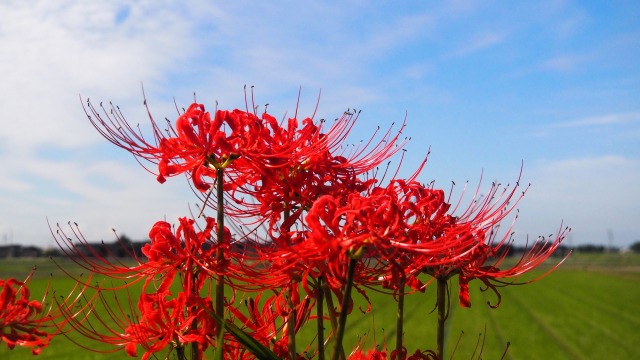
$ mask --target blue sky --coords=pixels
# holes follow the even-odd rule
[[[522,183],[532,186],[519,205],[520,215],[515,227],[517,241],[557,232],[561,223],[573,228],[567,244],[609,243],[622,247],[640,239],[640,5],[635,1],[535,1],[506,3],[494,1],[403,2],[327,1],[311,4],[307,2],[110,1],[98,2],[64,1],[1,2],[0,7],[0,209],[0,244],[17,243],[54,246],[47,223],[78,221],[88,240],[113,240],[112,229],[141,240],[156,220],[177,221],[196,201],[181,178],[159,186],[129,155],[104,141],[85,118],[79,97],[118,104],[131,123],[146,123],[141,88],[142,82],[154,118],[175,118],[174,102],[185,108],[194,98],[213,109],[217,100],[221,108],[244,107],[243,85],[254,85],[257,104],[269,103],[270,112],[278,117],[295,110],[298,88],[303,88],[299,114],[310,115],[321,92],[318,118],[334,119],[349,107],[363,110],[350,141],[365,140],[378,125],[384,128],[407,119],[406,135],[411,137],[403,170],[409,175],[431,147],[431,156],[419,180],[449,188],[452,181],[474,187],[484,173],[483,190],[494,180],[513,184],[524,162]]]

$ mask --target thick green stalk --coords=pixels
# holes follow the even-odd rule
[[[438,313],[437,336],[437,355],[439,359],[443,359],[444,353],[444,337],[445,323],[447,315],[446,313],[447,291],[447,279],[443,278],[437,277],[437,307]]]
[[[328,287],[328,283],[323,281],[322,286],[324,295],[327,305],[327,309],[329,316],[332,332],[334,334],[336,334],[338,329],[338,323],[337,316],[334,303],[333,304],[333,299],[331,291]],[[344,351],[341,351],[341,359],[344,359],[345,357]]]
[[[403,329],[404,299],[405,295],[404,292],[405,284],[403,278],[400,285],[399,290],[397,310],[396,335],[396,353],[401,355],[403,346]]]
[[[321,275],[318,279],[317,288],[317,301],[316,305],[317,315],[317,332],[318,354],[318,360],[325,360],[324,351],[324,308],[323,310],[324,301],[323,303],[324,297],[323,279]]]
[[[187,358],[185,354],[184,347],[182,346],[179,346],[177,347],[176,348],[177,359],[179,360],[187,360]]]
[[[329,290],[327,284],[325,283],[327,282],[323,283],[323,291],[327,305],[331,327],[334,334],[337,333],[337,329],[338,325],[336,314],[335,307],[332,296],[331,291],[327,291]]]
[[[224,252],[222,244],[225,240],[224,237],[225,233],[224,228],[224,195],[223,182],[224,168],[216,168],[217,190],[217,233],[216,233],[218,245],[216,253],[216,263],[219,267],[224,261]],[[217,332],[216,336],[217,342],[216,359],[220,360],[223,358],[224,330],[224,275],[220,274],[217,275],[216,286],[215,310],[217,317]]]
[[[289,312],[289,314],[286,319],[287,327],[288,346],[289,354],[291,360],[295,360],[297,356],[296,347],[296,333],[295,329],[297,321],[297,314],[296,310],[295,305],[292,298],[294,289],[294,281],[296,280],[291,280],[289,287],[286,291],[287,291],[287,305]],[[290,216],[290,211],[289,207],[285,203],[285,208],[283,216],[284,222],[286,223]],[[289,232],[290,228],[283,228],[283,231]]]
[[[200,360],[202,357],[202,353],[201,355],[200,350],[197,342],[192,342],[191,347],[191,359],[194,360]],[[197,278],[198,274],[194,273],[193,275],[191,287],[192,295],[198,296],[197,291],[195,284],[197,283]],[[197,332],[197,330],[198,324],[197,319],[194,319],[191,325],[191,328]],[[194,305],[193,309],[195,314],[196,307]]]
[[[287,327],[288,345],[289,355],[291,360],[296,360],[297,355],[296,348],[296,334],[295,330],[297,319],[297,314],[296,310],[295,305],[292,300],[293,290],[293,281],[287,291],[287,306],[290,312],[286,319],[287,323]]]
[[[347,282],[344,291],[338,324],[338,328],[335,341],[335,345],[333,353],[332,360],[339,360],[343,351],[342,344],[345,332],[348,305],[351,300],[351,293],[355,272],[356,265],[358,260],[352,258],[349,262],[347,272]]]

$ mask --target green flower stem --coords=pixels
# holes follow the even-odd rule
[[[332,332],[335,334],[337,331],[338,324],[336,315],[335,306],[333,302],[333,298],[331,292],[328,288],[326,282],[324,283],[323,284],[323,291],[327,305],[328,309],[329,317],[332,329]]]
[[[437,277],[437,307],[438,313],[437,336],[437,355],[439,359],[443,359],[444,351],[444,338],[445,322],[447,317],[446,310],[446,306],[447,298],[446,300],[447,290],[447,279],[443,278]]]
[[[225,240],[224,237],[225,233],[224,228],[224,195],[223,182],[224,168],[216,168],[217,190],[217,238],[218,246],[216,254],[216,263],[219,268],[224,261],[224,252],[222,244]],[[224,276],[220,272],[217,276],[216,287],[215,311],[217,316],[217,335],[216,333],[217,344],[216,359],[223,360],[224,330]]]
[[[337,333],[338,325],[337,314],[333,300],[332,294],[328,287],[328,283],[324,281],[322,285],[324,296],[325,296],[325,300],[327,304],[327,309],[329,316],[332,331],[333,335]],[[341,359],[345,359],[344,351],[341,351]]]
[[[323,300],[324,294],[324,288],[323,279],[321,275],[318,279],[317,288],[317,301],[316,305],[317,315],[317,332],[318,354],[318,360],[325,360],[324,349],[324,304]]]
[[[351,293],[356,266],[358,260],[351,258],[348,265],[347,272],[347,282],[344,291],[340,313],[335,341],[335,345],[332,358],[334,360],[339,360],[344,351],[342,345],[345,331],[347,315],[347,311],[351,298]]]
[[[200,360],[202,357],[202,353],[201,355],[200,350],[197,342],[192,342],[191,347],[191,359],[194,360]],[[194,272],[193,276],[192,291],[193,295],[197,295],[196,288],[195,284],[197,283],[197,278],[198,274]],[[191,327],[194,331],[196,331],[198,327],[198,322],[196,317],[192,322]],[[196,307],[195,305],[193,308],[195,314]]]
[[[404,295],[405,283],[404,278],[400,282],[399,290],[397,310],[396,335],[396,353],[401,355],[403,346],[403,328],[404,306],[404,301],[405,293]]]
[[[296,360],[297,355],[296,348],[296,333],[295,329],[297,320],[297,314],[296,310],[295,305],[292,300],[293,288],[293,281],[287,291],[287,306],[290,312],[286,319],[287,323],[287,327],[288,345],[289,355],[291,360]]]
[[[177,359],[180,360],[187,360],[187,358],[185,354],[184,347],[182,346],[178,346],[174,349],[176,349]],[[168,355],[167,356],[168,358]]]
[[[287,305],[289,312],[289,314],[286,319],[287,325],[287,333],[288,341],[287,341],[290,359],[292,360],[296,360],[297,355],[296,346],[296,332],[297,314],[295,306],[292,299],[294,288],[294,280],[291,280],[290,286],[287,290],[286,297]],[[283,217],[284,222],[286,223],[290,216],[290,211],[289,207],[285,203],[285,207]],[[283,229],[283,231],[289,232],[289,228]]]

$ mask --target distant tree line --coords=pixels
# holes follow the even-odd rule
[[[95,257],[116,257],[123,258],[136,256],[137,257],[142,257],[141,248],[150,241],[131,241],[127,236],[123,235],[119,237],[119,241],[108,243],[101,242],[97,243],[79,243],[73,244],[82,256]],[[67,256],[60,248],[54,248],[44,249],[34,246],[24,246],[16,244],[17,245],[10,245],[0,246],[0,259],[15,258],[59,257]]]
[[[583,244],[571,248],[565,245],[560,245],[551,256],[562,257],[566,256],[569,251],[573,251],[575,253],[619,253],[620,249],[616,247],[608,247],[603,245],[587,244]],[[527,247],[514,245],[504,245],[495,256],[498,257],[506,252],[508,256],[516,256],[525,252]],[[630,246],[630,251],[636,252],[640,252],[640,242],[636,242]]]
[[[131,241],[127,236],[121,235],[119,241],[111,243],[92,243],[76,244],[76,248],[81,252],[83,256],[96,257],[142,257],[141,248],[150,241]],[[15,258],[23,258],[52,257],[67,256],[59,249],[44,249],[34,246],[10,245],[0,246],[0,259]],[[603,245],[585,244],[573,247],[573,251],[577,253],[602,253],[606,252],[615,253],[620,252],[620,248],[607,247]],[[524,246],[511,245],[502,245],[494,257],[509,256],[519,256],[527,250]],[[561,244],[552,255],[556,257],[564,257],[572,248]],[[244,244],[240,244],[236,243],[234,247],[236,251],[252,251]],[[633,252],[640,253],[640,240],[630,246],[629,250]]]

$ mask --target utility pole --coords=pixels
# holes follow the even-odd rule
[[[613,252],[613,249],[614,237],[612,229],[608,229],[607,231],[608,239],[608,245],[606,251],[604,251],[608,253]]]

